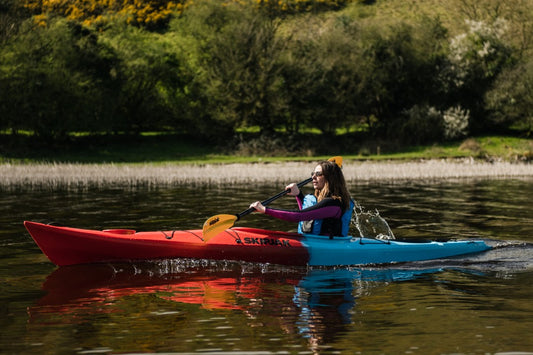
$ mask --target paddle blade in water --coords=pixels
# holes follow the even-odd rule
[[[206,220],[203,226],[203,236],[204,242],[208,242],[212,238],[227,229],[232,227],[239,217],[235,215],[225,214],[220,214],[211,217]]]

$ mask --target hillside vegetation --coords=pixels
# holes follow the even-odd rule
[[[3,0],[0,4],[0,129],[2,136],[1,150],[29,142],[28,135],[51,147],[88,136],[112,137],[139,135],[143,132],[165,132],[201,142],[213,142],[227,152],[269,153],[278,149],[286,153],[307,154],[321,153],[323,147],[340,142],[358,152],[364,147],[390,149],[403,145],[428,145],[494,134],[530,136],[533,119],[533,4],[530,0],[365,1],[305,0],[199,0],[195,1],[175,0]]]

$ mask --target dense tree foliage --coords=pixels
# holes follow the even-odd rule
[[[237,130],[257,128],[268,137],[281,130],[295,135],[313,129],[333,137],[339,129],[363,131],[369,137],[417,143],[452,139],[518,125],[531,131],[533,112],[533,38],[533,4],[524,0],[496,5],[496,0],[452,0],[458,21],[452,22],[430,12],[411,16],[382,16],[377,10],[379,4],[361,1],[260,0],[222,1],[208,0],[191,2],[162,0],[124,1],[103,0],[81,1],[3,0],[0,4],[0,130],[15,132],[25,130],[50,139],[64,138],[73,132],[103,133],[156,131],[174,131],[196,136],[210,137],[233,135]]]

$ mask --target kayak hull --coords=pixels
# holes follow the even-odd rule
[[[299,266],[320,266],[373,264],[414,261],[444,258],[480,252],[491,248],[482,241],[476,240],[414,243],[394,241],[382,241],[364,238],[339,237],[331,239],[326,237],[249,228],[233,228],[222,232],[205,243],[202,238],[202,230],[138,232],[121,229],[100,231],[67,227],[61,227],[26,221],[24,225],[38,246],[49,259],[58,266],[78,264],[165,259],[184,258],[219,260],[227,260]]]

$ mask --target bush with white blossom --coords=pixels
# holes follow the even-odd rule
[[[443,120],[444,131],[444,135],[446,139],[450,140],[463,137],[467,135],[468,131],[469,119],[469,110],[464,110],[459,106],[456,107],[451,107],[444,111],[442,116]]]

